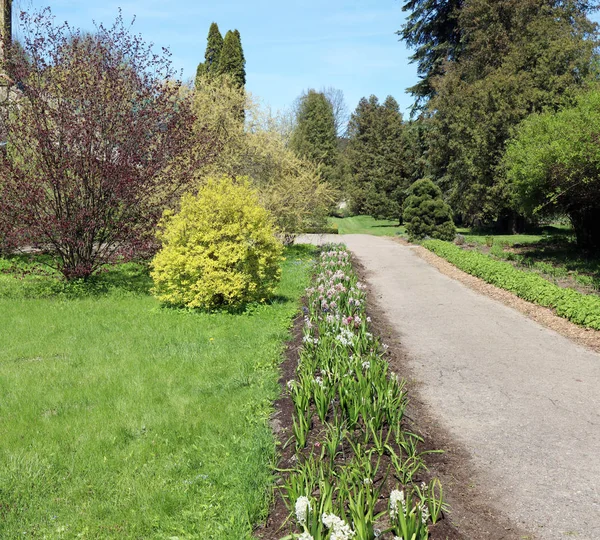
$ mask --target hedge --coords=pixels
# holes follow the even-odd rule
[[[595,295],[586,295],[572,289],[562,288],[533,273],[517,269],[509,263],[495,260],[481,253],[473,251],[466,251],[451,243],[438,240],[426,240],[422,245],[439,256],[445,259],[460,269],[489,283],[509,291],[526,300],[555,310],[558,315],[584,327],[600,330],[600,297]]]

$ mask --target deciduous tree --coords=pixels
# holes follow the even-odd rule
[[[579,246],[592,250],[600,250],[600,146],[598,138],[600,133],[600,90],[596,88],[578,97],[576,106],[555,113],[549,112],[531,116],[521,124],[514,139],[509,143],[505,160],[508,176],[520,209],[530,215],[551,216],[558,213],[567,214],[572,221]]]
[[[193,115],[191,100],[181,95],[179,84],[172,81],[173,73],[167,53],[158,54],[138,36],[128,33],[120,16],[111,28],[100,25],[94,35],[87,36],[65,24],[56,27],[48,9],[32,15],[21,13],[25,54],[13,55],[11,73],[22,90],[19,98],[10,101],[6,120],[9,134],[7,151],[0,166],[0,216],[13,224],[12,232],[21,244],[37,245],[52,249],[58,259],[58,267],[67,279],[87,277],[118,254],[131,254],[148,239],[165,206],[173,203],[190,181],[190,169],[211,158],[213,146],[203,133],[195,133],[198,151],[192,159],[188,153]]]

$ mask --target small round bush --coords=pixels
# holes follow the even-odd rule
[[[251,186],[247,178],[209,178],[196,196],[189,194],[182,197],[179,213],[165,212],[157,235],[163,246],[152,262],[153,291],[157,298],[166,304],[191,308],[212,309],[222,307],[236,307],[248,302],[263,300],[273,293],[274,288],[280,277],[280,263],[283,248],[276,235],[273,219],[266,209],[260,206],[257,193]]]
[[[418,240],[428,237],[452,242],[456,234],[456,228],[453,221],[451,208],[444,202],[440,188],[427,178],[414,182],[408,191],[408,195],[403,206],[403,220],[410,240]]]

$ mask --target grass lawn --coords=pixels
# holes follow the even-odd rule
[[[11,262],[0,263],[0,312],[0,538],[191,538],[239,540],[250,536],[252,525],[266,515],[275,447],[268,420],[271,404],[279,393],[277,367],[298,301],[309,281],[311,251],[294,247],[288,251],[277,300],[239,315],[192,313],[161,308],[148,292],[149,278],[140,265],[123,265],[80,290],[60,289],[50,277],[26,275],[19,280],[6,272]]]
[[[405,233],[405,228],[398,225],[397,221],[387,220],[378,220],[369,216],[362,215],[344,218],[329,218],[328,222],[329,226],[337,226],[339,234],[369,234],[379,236],[393,236]]]
[[[572,230],[565,226],[548,226],[542,228],[535,234],[497,234],[480,232],[474,231],[468,228],[458,228],[457,232],[465,236],[465,240],[470,243],[485,244],[488,238],[493,238],[494,243],[507,245],[524,244],[532,244],[553,238],[567,238],[573,234]]]

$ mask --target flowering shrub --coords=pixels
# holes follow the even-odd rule
[[[296,465],[284,483],[284,493],[298,530],[284,538],[306,540],[397,539],[426,540],[429,536],[429,526],[437,521],[444,507],[441,486],[435,478],[429,485],[422,482],[424,452],[418,450],[419,437],[407,431],[402,422],[406,405],[404,382],[391,372],[384,356],[387,347],[369,332],[370,319],[365,312],[366,291],[353,272],[349,253],[341,246],[325,246],[318,262],[314,287],[307,289],[308,306],[305,310],[302,348],[295,379],[287,384],[294,405],[293,428],[296,447]],[[390,491],[388,478],[393,478],[397,488]],[[388,510],[381,510],[385,498],[389,498]]]
[[[153,260],[151,274],[154,281],[154,293],[163,302],[171,305],[210,309],[225,306],[236,306],[246,302],[265,299],[272,293],[280,275],[279,265],[283,248],[276,238],[274,225],[270,214],[259,205],[257,195],[245,178],[232,179],[225,177],[218,179],[209,179],[196,196],[187,195],[182,198],[179,214],[165,213],[158,235],[163,247]]]

